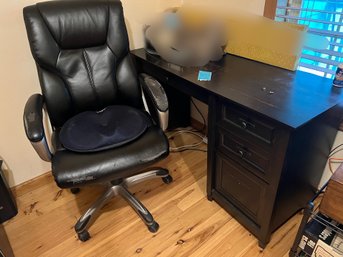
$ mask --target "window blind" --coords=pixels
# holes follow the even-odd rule
[[[308,26],[308,32],[311,43],[305,43],[301,56],[298,69],[321,76],[332,78],[335,73],[338,64],[343,62],[343,0],[278,0],[278,4],[275,19],[278,21],[290,22]]]

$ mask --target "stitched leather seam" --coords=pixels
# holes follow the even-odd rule
[[[52,38],[53,38],[55,42],[61,50],[61,47],[59,43],[55,37],[55,35],[52,31],[51,27],[49,25],[48,21],[47,21],[45,16],[42,14],[41,10],[40,10],[38,5],[36,5],[36,6],[38,13],[41,17],[47,29],[50,33]]]
[[[117,69],[118,63],[118,57],[113,50],[109,45],[108,43],[109,31],[110,15],[110,6],[108,2],[107,7],[108,7],[107,11],[108,9],[107,25],[107,29],[106,40],[105,44],[112,54],[113,54],[114,58],[114,67],[116,67]],[[115,84],[119,84],[117,82],[116,72],[117,71],[113,72],[114,80],[117,83]]]
[[[109,30],[110,16],[110,9],[109,2],[107,2],[107,23],[106,38],[106,45],[107,43]]]
[[[36,9],[38,14],[41,18],[43,22],[43,23],[50,34],[52,38],[58,47],[59,52],[55,61],[55,67],[50,67],[50,65],[46,65],[38,60],[35,59],[37,64],[38,76],[43,76],[39,74],[43,72],[39,70],[45,70],[55,75],[62,80],[65,89],[68,93],[69,101],[70,99],[71,109],[75,110],[75,104],[71,93],[68,85],[64,78],[62,73],[61,72],[57,67],[57,63],[61,53],[61,47],[57,40],[56,40],[55,36],[50,27],[45,17],[42,13],[38,5],[36,5]],[[57,120],[54,121],[57,123],[59,123],[55,121]]]
[[[106,40],[105,45],[107,46],[114,56],[117,62],[118,58],[117,56],[114,52],[113,49],[109,46],[108,42],[109,32],[110,14],[110,9],[109,2],[107,6],[108,8],[108,16],[107,29]]]
[[[86,66],[87,70],[87,73],[89,78],[90,84],[92,88],[98,102],[99,105],[100,102],[100,98],[97,91],[95,86],[93,77],[89,63],[88,57],[86,52],[85,49],[82,49],[82,52]]]

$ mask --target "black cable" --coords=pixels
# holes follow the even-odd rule
[[[337,150],[339,147],[343,146],[343,142],[342,144],[340,144],[331,150],[329,154],[329,157],[331,157],[335,154],[342,150],[343,150],[343,149]],[[338,151],[335,151],[336,150]]]
[[[332,149],[330,152],[330,156],[332,153],[333,152],[340,147],[343,146],[343,142],[342,144],[340,144]]]
[[[333,148],[330,152],[331,153],[341,146],[343,146],[343,144],[339,144],[339,145]]]
[[[332,152],[329,156],[329,158],[342,151],[343,151],[343,147],[342,149],[339,149],[334,152]]]
[[[326,190],[327,186],[328,186],[329,180],[324,184],[323,185],[312,198],[310,201],[310,202],[314,202],[315,199]]]
[[[192,98],[191,97],[191,102],[197,111],[200,115],[203,121],[203,126],[201,130],[198,131],[204,133],[204,131],[206,127],[206,121],[204,116],[197,105],[195,104]]]

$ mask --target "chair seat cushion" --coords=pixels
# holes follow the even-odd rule
[[[52,159],[52,172],[57,185],[62,188],[68,188],[81,186],[90,184],[107,183],[111,181],[124,178],[135,175],[142,172],[154,163],[168,156],[169,152],[169,147],[168,140],[163,132],[159,127],[152,125],[145,132],[142,136],[131,142],[119,147],[97,152],[82,153],[70,151],[62,148],[56,151]],[[58,135],[52,138],[58,139]],[[60,143],[56,142],[54,144],[58,145]]]
[[[145,132],[148,127],[152,125],[151,121],[145,113],[133,107],[121,105],[114,105],[97,112],[93,111],[88,111],[77,114],[66,122],[63,126],[59,135],[61,143],[66,149],[77,152],[95,152],[118,147],[135,140]]]

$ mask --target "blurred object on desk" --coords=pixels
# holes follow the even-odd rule
[[[186,5],[180,9],[178,13],[182,14],[189,23],[193,24],[197,23],[202,24],[206,21],[214,17],[223,21],[225,25],[226,34],[228,41],[225,52],[261,62],[293,71],[297,68],[307,29],[307,27],[290,23],[273,21],[264,17],[252,15],[247,13],[219,12],[213,13],[203,8],[187,7]]]
[[[148,52],[152,54],[157,54],[167,61],[174,64],[187,67],[195,67],[207,65],[210,61],[218,61],[224,56],[224,49],[227,41],[225,35],[225,28],[221,21],[213,18],[207,19],[200,23],[196,23],[188,22],[187,18],[178,11],[183,9],[173,8],[167,10],[156,18],[151,24],[147,25],[144,30],[146,46],[145,47]]]

